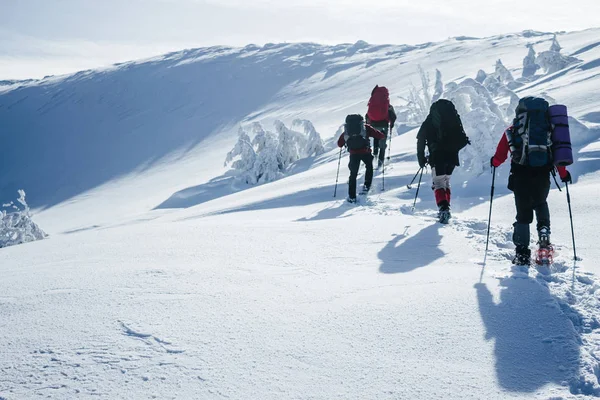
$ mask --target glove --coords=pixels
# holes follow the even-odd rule
[[[572,179],[571,175],[567,170],[565,176],[561,178],[561,181],[565,183],[572,183]]]
[[[494,159],[493,155],[490,159],[490,167],[493,167],[491,168],[495,167],[494,163]]]
[[[424,155],[418,155],[418,160],[419,166],[420,168],[424,168],[426,165],[428,160],[427,159]]]

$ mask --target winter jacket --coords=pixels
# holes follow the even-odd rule
[[[438,148],[437,143],[437,132],[431,120],[431,116],[428,116],[419,129],[417,136],[417,156],[419,160],[425,160],[425,147],[427,146],[429,153],[429,158],[428,162],[430,166],[435,166],[438,160],[443,163],[449,163],[458,166],[460,165],[459,161],[458,152],[454,151],[447,151],[442,148]]]
[[[491,162],[494,167],[498,167],[507,160],[510,149],[506,130],[503,134],[501,139],[497,146],[496,152],[492,158]],[[561,178],[562,179],[568,176],[568,172],[565,166],[557,166],[557,169]],[[530,167],[518,165],[513,163],[513,166],[519,167],[525,169]],[[507,129],[512,129],[512,126]]]
[[[368,124],[365,124],[365,127],[367,138],[385,139],[385,135]],[[371,149],[369,145],[367,147],[360,149],[349,150],[350,154],[371,154]],[[344,131],[341,135],[338,140],[338,147],[342,148],[345,144],[345,137],[346,132]]]
[[[365,114],[365,120],[366,122],[374,127],[378,128],[383,127],[388,127],[388,123],[391,127],[393,127],[397,118],[397,116],[394,109],[392,105],[389,105],[388,110],[388,119],[383,121],[374,121],[370,120],[367,114]]]

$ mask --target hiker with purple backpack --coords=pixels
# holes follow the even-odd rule
[[[564,105],[549,106],[546,100],[533,97],[525,97],[519,101],[513,123],[503,134],[494,156],[489,160],[494,172],[511,154],[511,168],[507,186],[515,195],[516,217],[512,239],[516,247],[513,263],[528,267],[531,261],[530,240],[530,225],[533,221],[534,212],[537,220],[538,242],[539,246],[535,262],[540,265],[548,265],[552,263],[553,249],[550,239],[550,215],[547,199],[550,188],[550,176],[556,168],[562,181],[567,184],[572,182],[571,175],[565,166],[572,164],[573,160],[568,125],[567,109]]]

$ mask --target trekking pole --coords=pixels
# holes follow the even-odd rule
[[[387,160],[389,161],[391,157],[391,147],[392,137],[393,129],[393,125],[390,127],[389,138],[388,155]]]
[[[486,241],[486,245],[484,258],[483,267],[481,272],[480,281],[481,282],[482,277],[484,268],[485,268],[488,250],[489,242],[490,227],[491,223],[492,209],[494,192],[495,186],[494,187],[496,172],[496,167],[494,166],[492,170],[493,177],[492,180],[491,190],[490,197],[490,204],[488,224]]]
[[[569,212],[570,220],[572,237],[573,245],[574,257],[574,261],[577,261],[576,251],[575,242],[572,213],[571,206],[570,196],[568,183],[566,181],[565,183]]]
[[[414,202],[413,204],[412,211],[414,212],[415,207],[416,205],[416,201],[418,196],[419,190],[424,168],[421,168],[420,173],[417,189]]]
[[[411,181],[407,186],[408,190],[409,189],[413,188],[410,186],[412,185],[423,168],[424,167],[420,167]]]
[[[333,197],[335,198],[336,197],[337,189],[339,174],[341,159],[342,152],[343,148],[340,148],[340,151],[338,161],[338,165],[337,169],[336,180]]]
[[[382,191],[386,190],[385,189],[385,161],[382,165]]]

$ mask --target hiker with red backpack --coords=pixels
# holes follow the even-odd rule
[[[388,136],[390,137],[397,117],[394,109],[389,100],[389,92],[386,87],[376,85],[372,91],[370,99],[368,103],[368,110],[365,119],[367,123],[384,134],[384,139],[374,139],[373,148],[374,157],[378,157],[377,168],[381,168],[384,162]]]
[[[459,115],[453,103],[445,99],[439,99],[431,105],[429,114],[419,129],[417,137],[417,157],[420,168],[425,168],[428,163],[432,170],[432,187],[438,209],[438,218],[440,223],[447,224],[451,216],[450,211],[451,190],[450,185],[450,179],[455,167],[460,165],[458,154],[460,150],[470,143],[469,139],[466,135]],[[424,155],[426,146],[429,152],[429,156]]]
[[[572,177],[565,167],[573,162],[566,111],[566,107],[561,105],[549,106],[548,102],[542,98],[526,97],[520,100],[516,110],[516,116],[512,125],[504,132],[494,155],[489,161],[494,172],[511,154],[511,168],[508,180],[508,189],[514,193],[516,210],[516,219],[512,237],[515,248],[514,264],[528,267],[531,261],[530,240],[530,225],[533,221],[534,212],[537,220],[538,242],[539,247],[536,257],[536,264],[552,264],[553,250],[550,239],[550,215],[547,199],[550,188],[550,176],[556,166],[562,182],[572,183]]]
[[[366,169],[364,184],[361,194],[366,194],[370,189],[372,183],[373,173],[373,157],[371,153],[370,138],[377,140],[385,138],[383,133],[364,123],[363,116],[356,114],[351,114],[346,117],[344,131],[340,136],[338,140],[338,145],[341,149],[345,145],[350,153],[350,159],[348,165],[350,172],[347,202],[356,203],[356,183],[360,162],[364,162]]]

